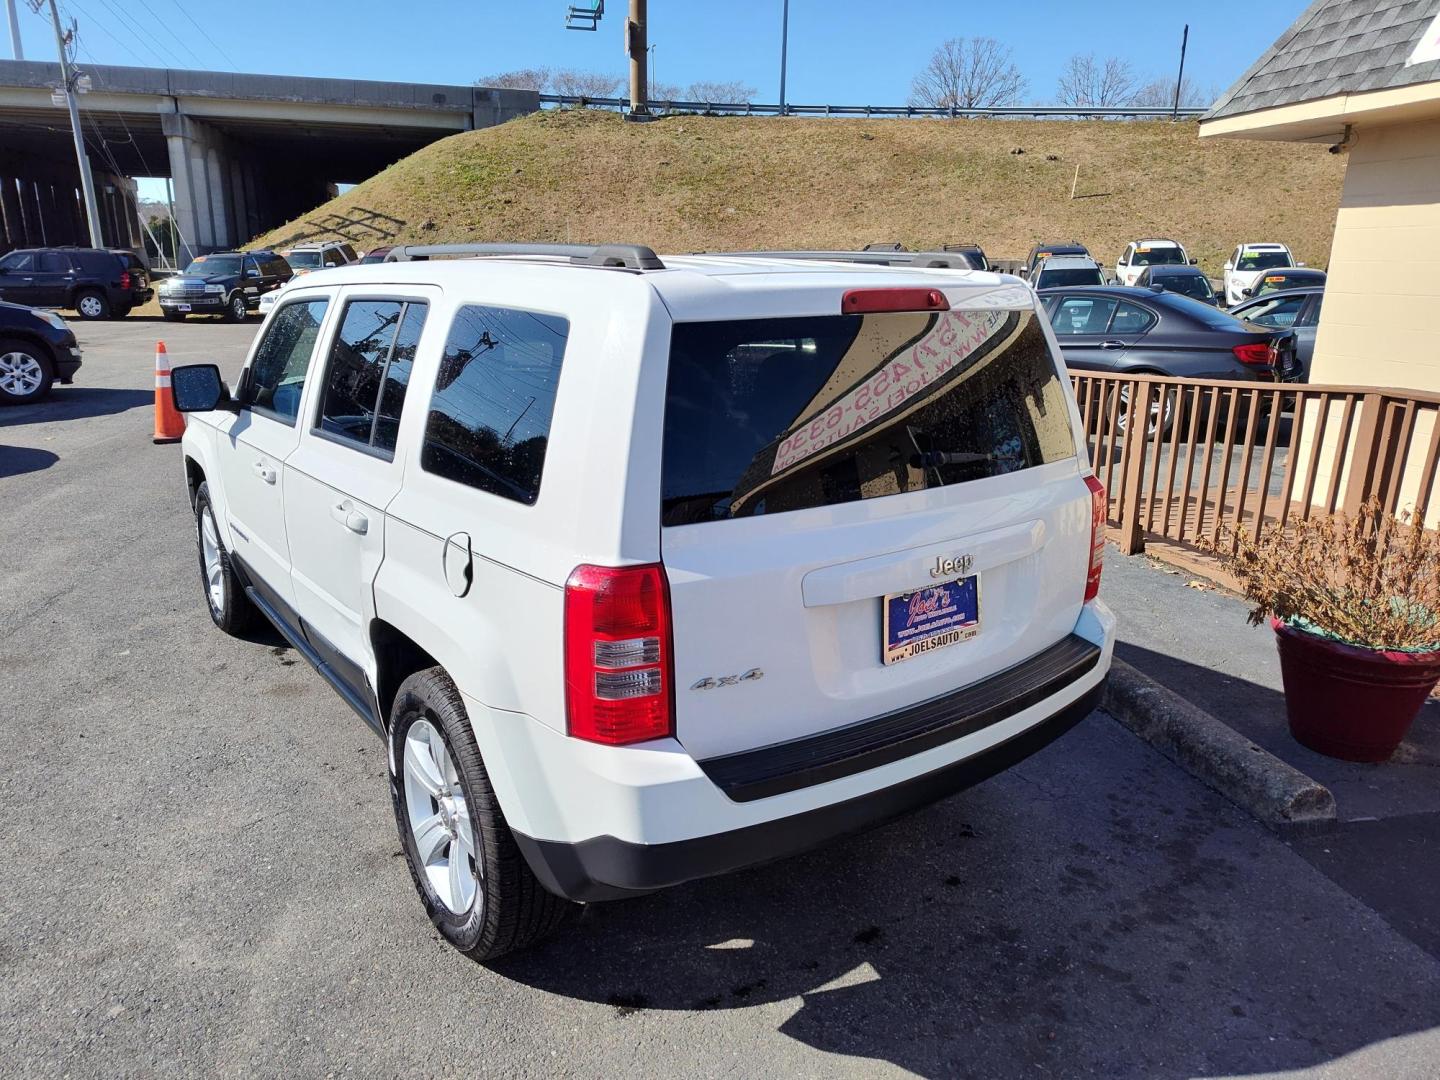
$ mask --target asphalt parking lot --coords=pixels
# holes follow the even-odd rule
[[[150,443],[154,340],[164,337],[174,363],[214,360],[233,379],[256,326],[131,320],[78,325],[86,366],[47,403],[0,412],[0,716],[7,756],[0,789],[0,1074],[26,1077],[112,1075],[671,1075],[1192,1077],[1281,1073],[1323,1077],[1434,1077],[1440,1069],[1440,963],[1277,839],[1098,712],[1041,755],[975,789],[896,824],[794,860],[624,903],[596,906],[546,946],[485,969],[444,946],[416,901],[394,832],[379,741],[277,636],[237,642],[213,629],[202,601],[178,447]]]

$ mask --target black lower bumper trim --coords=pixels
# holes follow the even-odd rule
[[[540,840],[515,832],[515,838],[532,870],[549,891],[575,901],[619,899],[789,856],[842,836],[869,829],[978,783],[1028,757],[1063,735],[1097,707],[1103,690],[1103,682],[1057,713],[997,746],[946,767],[869,794],[777,820],[719,834],[656,845],[635,844],[606,835],[575,843]]]
[[[818,734],[698,762],[702,770],[732,801],[743,802],[766,798],[872,769],[973,734],[1056,695],[1091,671],[1101,659],[1101,647],[1072,633],[1044,651],[991,677],[919,704]]]

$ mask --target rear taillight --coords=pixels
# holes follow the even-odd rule
[[[662,566],[656,564],[617,568],[583,565],[576,568],[566,583],[564,603],[564,651],[568,733],[574,737],[612,746],[666,737],[674,733],[669,590]]]
[[[1248,365],[1263,366],[1273,366],[1275,354],[1274,348],[1270,343],[1252,343],[1233,346],[1233,353],[1240,362]]]
[[[129,289],[131,286],[131,276],[129,270],[122,270],[120,277],[120,282],[119,287],[122,289]]]
[[[1097,597],[1099,589],[1103,564],[1107,510],[1107,499],[1104,487],[1094,475],[1087,475],[1084,480],[1092,496],[1091,542],[1090,559],[1083,602],[1088,603]]]
[[[940,311],[949,310],[949,301],[940,289],[895,287],[848,290],[842,297],[841,314],[920,311]]]

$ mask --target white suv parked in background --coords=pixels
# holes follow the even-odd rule
[[[942,255],[902,268],[749,256],[659,257],[636,245],[583,248],[398,248],[395,261],[317,273],[289,287],[262,329],[232,395],[209,364],[174,370],[175,402],[191,416],[182,442],[206,599],[215,624],[233,634],[259,610],[388,743],[395,817],[413,878],[431,918],[450,942],[479,959],[497,956],[551,929],[575,902],[624,897],[789,854],[894,817],[985,778],[1047,744],[1094,709],[1110,662],[1114,619],[1097,599],[1105,512],[1055,338],[1030,289],[1013,276],[945,269]]]
[[[1154,265],[1194,265],[1196,261],[1189,257],[1183,246],[1173,240],[1163,239],[1136,240],[1129,244],[1117,260],[1115,268],[1116,284],[1132,287],[1146,267]]]
[[[1239,244],[1223,266],[1223,291],[1228,306],[1240,304],[1251,296],[1256,282],[1262,273],[1268,270],[1295,266],[1293,255],[1285,245],[1273,243]]]

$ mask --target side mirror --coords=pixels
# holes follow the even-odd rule
[[[1250,298],[1253,294],[1254,290],[1249,288],[1241,289],[1241,294],[1242,298]]]
[[[1302,268],[1308,265],[1304,262],[1296,262],[1295,265],[1298,268]]]
[[[1234,266],[1231,262],[1226,262],[1223,266],[1223,270],[1227,272],[1234,270]]]
[[[176,409],[182,413],[211,411],[232,406],[233,401],[215,364],[196,364],[176,367],[171,371],[172,393]]]
[[[1198,265],[1198,260],[1192,257],[1188,259],[1188,264],[1192,266]]]

